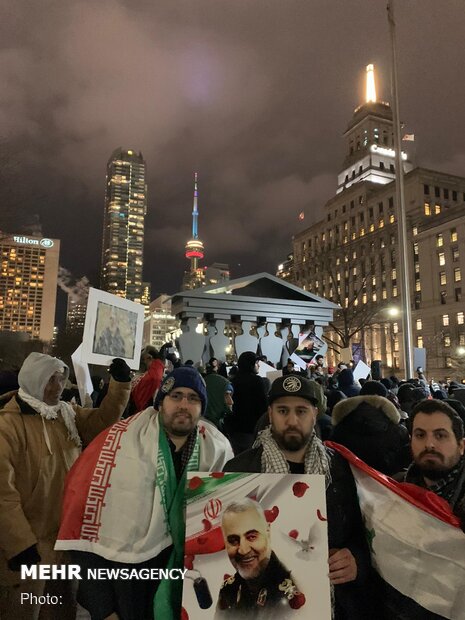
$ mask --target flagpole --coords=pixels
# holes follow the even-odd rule
[[[388,0],[387,10],[391,42],[391,87],[393,111],[395,161],[395,171],[398,236],[398,248],[401,290],[404,361],[405,374],[407,379],[413,377],[413,354],[412,331],[412,322],[410,296],[409,263],[409,252],[406,215],[402,155],[401,129],[400,124],[397,79],[397,61],[394,14],[394,0]]]

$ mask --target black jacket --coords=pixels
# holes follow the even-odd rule
[[[407,429],[400,423],[400,415],[395,406],[385,397],[373,395],[362,395],[343,400],[336,404],[332,413],[332,422],[334,427],[331,440],[346,447],[366,463],[375,469],[387,475],[392,475],[408,466],[410,460],[409,437]]]
[[[374,610],[371,584],[372,580],[371,560],[357,497],[354,480],[347,462],[338,454],[327,447],[330,463],[332,481],[326,492],[329,549],[336,548],[347,548],[352,552],[357,564],[357,579],[350,583],[335,586],[336,600],[336,620],[373,620],[376,616]],[[224,471],[229,472],[241,472],[260,473],[263,448],[259,447],[245,451],[225,464]]]
[[[232,383],[234,390],[233,401],[234,399],[232,414],[229,419],[229,430],[234,432],[253,433],[257,422],[260,417],[267,409],[268,404],[264,384],[261,377],[256,374],[252,371],[248,372],[240,370],[233,379]]]

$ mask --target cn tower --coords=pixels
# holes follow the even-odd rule
[[[185,273],[184,282],[184,289],[189,288],[196,288],[204,285],[204,277],[198,267],[198,260],[204,258],[204,247],[202,242],[198,237],[198,174],[194,173],[194,193],[192,217],[192,237],[187,243],[185,247],[185,255],[190,261],[190,271]]]

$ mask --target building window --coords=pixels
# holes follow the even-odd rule
[[[454,271],[454,281],[456,282],[460,282],[461,280],[461,269],[459,268],[455,268]]]
[[[379,202],[381,203],[378,203],[378,211],[380,215],[383,213],[383,202]]]
[[[442,234],[437,234],[436,237],[436,247],[441,247],[444,245],[444,241],[443,236]]]
[[[418,331],[422,330],[422,320],[423,319],[419,318],[417,319],[416,320],[416,328]]]
[[[465,335],[464,333],[460,333],[459,336],[459,345],[461,346],[465,345]]]
[[[445,285],[447,284],[446,272],[445,271],[441,271],[439,275],[440,277],[440,285],[444,286]]]
[[[414,228],[413,226],[412,232],[413,236],[417,236],[418,232],[418,228],[415,226]]]
[[[444,199],[449,199],[449,190],[445,188],[443,190]]]
[[[435,210],[434,208],[435,214],[435,215],[439,215],[441,212],[441,205],[437,204],[435,204]]]
[[[441,291],[440,294],[440,303],[443,305],[445,305],[447,301],[447,295],[446,291]]]
[[[389,209],[390,207],[391,209],[394,205],[394,201],[393,197],[389,197],[388,202]]]
[[[450,241],[453,242],[457,242],[458,239],[457,230],[454,228],[450,230]]]
[[[415,283],[415,291],[417,292],[421,292],[421,284],[420,280],[417,280]]]
[[[450,335],[444,335],[443,342],[443,346],[446,347],[450,347],[451,345],[451,339]]]
[[[452,199],[453,201],[457,201],[457,191],[454,191],[453,189],[452,194]]]
[[[391,224],[395,222],[395,218],[394,214],[390,214],[389,217],[389,221]]]
[[[419,335],[418,335],[416,340],[417,342],[416,346],[419,348],[423,348],[423,336]]]
[[[447,368],[451,368],[452,366],[452,361],[451,357],[447,356],[445,359],[445,367]]]
[[[415,310],[419,310],[420,309],[421,301],[421,293],[419,293],[415,295],[414,300],[414,306]]]
[[[438,259],[440,267],[445,265],[445,254],[444,252],[440,252],[438,255]]]
[[[453,247],[452,249],[451,247],[452,257],[452,261],[454,262],[458,262],[460,256],[458,247]]]
[[[444,314],[443,316],[442,314],[442,325],[446,327],[447,326],[449,326],[449,316],[448,314]]]
[[[430,194],[430,190],[429,185],[425,184],[424,185],[424,193],[425,195],[429,195]]]
[[[393,286],[392,291],[392,293],[393,297],[397,297],[398,295],[398,291],[397,286]]]
[[[425,202],[424,205],[424,213],[426,216],[430,216],[431,214],[431,208],[430,204]]]
[[[461,301],[462,296],[461,293],[461,288],[455,288],[455,301],[457,302]]]
[[[437,186],[436,185],[434,189],[435,191],[435,197],[440,197],[440,188]]]
[[[459,325],[463,325],[464,323],[464,312],[462,311],[457,313],[457,324]]]
[[[384,219],[381,218],[379,221],[379,228],[383,228],[384,226]]]

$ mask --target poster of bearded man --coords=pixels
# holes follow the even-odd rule
[[[206,620],[257,618],[279,619],[331,620],[330,590],[327,561],[328,555],[325,490],[325,476],[302,474],[281,474],[201,473],[189,472],[186,493],[186,521],[185,566],[188,570],[183,587],[183,618]]]

